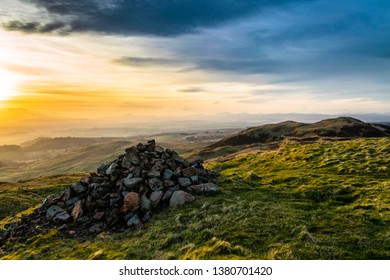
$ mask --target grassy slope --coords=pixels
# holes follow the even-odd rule
[[[65,239],[55,230],[19,243],[15,240],[8,241],[0,251],[2,259],[386,259],[390,257],[390,138],[364,139],[341,142],[328,142],[306,145],[286,143],[277,151],[245,155],[223,162],[210,163],[208,167],[221,172],[221,194],[214,197],[200,197],[193,203],[174,209],[165,209],[156,214],[144,229],[111,235],[103,234],[87,240]],[[30,206],[36,205],[37,201],[31,201]],[[2,198],[0,205],[6,203]]]

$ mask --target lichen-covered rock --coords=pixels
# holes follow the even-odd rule
[[[134,212],[140,208],[140,198],[138,193],[134,192],[130,192],[124,197],[122,210],[125,214],[126,213],[130,211]]]

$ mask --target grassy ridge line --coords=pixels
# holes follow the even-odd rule
[[[166,209],[156,214],[144,229],[111,235],[104,234],[85,240],[69,238],[65,239],[56,230],[25,240],[9,240],[1,249],[0,255],[2,259],[390,259],[390,138],[376,139],[364,139],[341,142],[327,142],[305,145],[294,143],[286,143],[279,150],[245,155],[223,162],[210,163],[208,167],[221,172],[221,194],[214,197],[198,197],[196,201],[183,207]]]

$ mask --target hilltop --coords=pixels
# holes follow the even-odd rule
[[[286,140],[305,141],[313,141],[323,139],[330,140],[350,139],[372,137],[386,137],[390,136],[390,126],[383,124],[376,124],[366,123],[357,119],[349,117],[341,117],[337,118],[324,120],[311,124],[290,121],[253,127],[249,128],[215,143],[207,147],[210,149],[227,146],[239,146],[257,143],[268,143]]]
[[[64,237],[60,227],[28,238],[16,237],[7,241],[0,249],[0,258],[5,259],[388,259],[390,250],[389,235],[390,220],[387,213],[390,208],[389,194],[390,180],[390,137],[378,138],[315,143],[307,145],[296,142],[285,142],[276,150],[247,154],[243,153],[232,159],[210,163],[204,166],[221,174],[219,182],[221,193],[216,196],[200,196],[192,203],[158,212],[142,230],[129,231],[113,234],[102,233],[93,238]],[[23,213],[31,213],[50,192],[59,194],[79,176],[42,177],[28,182],[1,185],[0,202],[2,217],[0,228],[13,219],[11,215],[17,213],[16,220]]]

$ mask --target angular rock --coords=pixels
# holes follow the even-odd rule
[[[75,221],[81,217],[82,217],[84,212],[83,208],[83,204],[81,200],[79,200],[74,206],[72,210],[71,215],[72,216],[74,221]]]
[[[126,213],[130,211],[133,212],[139,209],[140,207],[140,198],[138,193],[134,192],[130,192],[124,197],[122,210],[125,214]]]
[[[189,162],[188,161],[177,154],[175,153],[173,153],[172,156],[173,160],[174,160],[178,163],[184,165],[182,166],[187,167],[189,166]]]
[[[71,217],[67,212],[63,211],[63,212],[58,213],[53,219],[54,222],[61,223],[65,223],[69,221],[70,219],[71,221]]]
[[[111,175],[117,167],[118,167],[120,166],[116,163],[112,163],[108,168],[106,171],[106,175]]]
[[[180,186],[181,187],[185,188],[191,186],[191,180],[188,178],[180,177],[179,179],[178,177],[178,182]]]
[[[152,140],[148,140],[148,141],[146,145],[146,147],[147,151],[152,152],[155,150],[156,144],[155,140],[153,138]]]
[[[66,200],[65,205],[68,206],[68,207],[73,205],[79,201],[79,198],[77,197],[76,197]]]
[[[167,168],[164,172],[163,175],[163,179],[166,180],[170,180],[174,173],[173,171]]]
[[[151,193],[150,198],[150,202],[153,207],[156,207],[161,200],[164,194],[164,192],[162,191],[155,191]]]
[[[169,180],[164,180],[164,187],[166,188],[170,188],[176,185],[175,184],[173,181]]]
[[[133,165],[132,161],[131,160],[130,155],[126,154],[126,156],[125,154],[121,162],[122,169],[123,168],[130,169]]]
[[[156,178],[153,178],[149,179],[149,187],[152,189],[150,190],[156,191],[163,190],[163,183],[160,179]]]
[[[164,151],[164,148],[160,147],[162,146],[156,145],[154,151],[160,154],[164,153],[165,149]]]
[[[180,191],[176,191],[173,193],[169,203],[170,207],[174,207],[182,205],[188,202],[194,201],[195,199],[195,197],[188,193],[184,191],[178,190]]]
[[[76,183],[71,186],[72,190],[76,192],[78,194],[80,194],[86,191],[88,189],[85,186],[80,183]]]
[[[135,165],[139,165],[140,163],[140,159],[138,149],[134,147],[133,147],[126,149],[127,160],[132,164]]]
[[[142,195],[140,201],[141,205],[141,209],[145,211],[146,211],[150,210],[151,206],[150,200],[145,196],[147,195]]]
[[[57,203],[59,199],[59,197],[55,195],[51,195],[47,196],[43,203],[38,207],[39,212],[43,212],[47,210],[50,206]]]
[[[132,178],[130,179],[126,178],[123,182],[126,189],[131,190],[138,188],[143,182],[144,184],[144,179],[140,178]]]
[[[130,227],[137,227],[142,226],[142,222],[139,218],[138,215],[134,215],[132,218],[127,221],[127,226]]]
[[[193,185],[192,184],[191,188],[194,192],[199,193],[215,193],[219,192],[219,189],[217,185],[213,183],[203,183],[205,184]]]
[[[182,176],[182,168],[179,167],[175,169],[173,176],[177,178]]]
[[[173,193],[174,192],[169,190],[165,192],[161,200],[162,201],[169,201]]]
[[[50,221],[51,219],[52,221],[54,217],[58,214],[62,212],[65,212],[62,208],[57,205],[53,205],[49,207],[46,212],[46,219]]]

